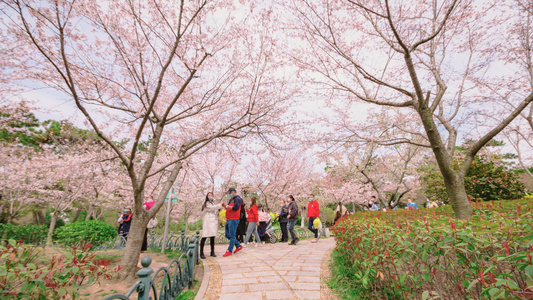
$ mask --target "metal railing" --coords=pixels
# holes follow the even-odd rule
[[[184,230],[181,230],[181,235],[175,235],[171,232],[168,237],[165,249],[175,250],[179,250],[183,252],[187,251],[187,246],[191,243],[195,237],[190,237],[186,236]],[[115,240],[105,243],[95,248],[97,250],[120,249],[124,248],[126,244],[126,239],[122,236],[118,236]],[[151,234],[147,236],[148,248],[157,248],[161,249],[163,242],[163,235],[155,235],[154,231],[152,230]],[[313,238],[313,233],[306,228],[295,228],[298,238]],[[218,244],[228,244],[229,240],[225,237],[224,233],[217,235],[216,242]],[[277,241],[281,240],[282,234],[280,230],[276,230],[275,234]],[[326,228],[324,223],[320,233],[322,237],[326,237]],[[206,245],[209,245],[209,239],[206,240]],[[199,237],[199,231],[196,231],[197,237]]]
[[[102,300],[108,300],[119,299],[126,300],[133,299],[146,300],[153,299],[166,300],[175,299],[187,287],[192,289],[194,277],[194,265],[199,264],[198,255],[199,231],[196,231],[196,237],[185,237],[184,233],[172,242],[169,241],[169,245],[173,245],[175,250],[179,249],[184,252],[180,257],[171,261],[167,267],[161,267],[155,272],[149,267],[152,261],[149,256],[145,256],[141,261],[142,269],[137,272],[139,279],[130,289],[126,294],[115,294],[107,296]],[[158,291],[156,282],[160,282],[161,285]],[[186,244],[186,250],[184,251],[185,242],[190,242],[192,239],[192,243]],[[136,293],[138,297],[129,298]]]
[[[166,243],[165,249],[175,250],[179,250],[185,253],[189,244],[193,243],[195,239],[199,237],[199,231],[196,231],[196,237],[192,236],[186,236],[184,230],[181,230],[181,235],[175,235],[172,233],[170,233]],[[95,247],[95,250],[99,250],[120,249],[125,248],[126,244],[126,239],[121,234],[115,239]],[[163,235],[155,235],[153,229],[151,233],[147,238],[147,248],[157,248],[161,249],[163,242]]]

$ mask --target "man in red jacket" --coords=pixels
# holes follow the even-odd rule
[[[319,205],[317,201],[314,199],[314,195],[310,193],[309,197],[308,212],[308,229],[314,233],[314,237],[316,237],[310,242],[314,243],[318,241],[319,239],[318,229],[314,229],[313,226],[313,221],[317,218],[318,218],[320,213],[319,209]]]
[[[236,238],[236,232],[238,224],[239,224],[242,199],[237,193],[235,188],[230,188],[227,192],[231,198],[226,206],[226,217],[225,234],[226,238],[230,241],[228,249],[223,256],[226,257],[238,252],[243,249],[240,243]],[[235,252],[232,251],[235,246]]]

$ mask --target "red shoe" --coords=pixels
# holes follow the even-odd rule
[[[231,256],[232,255],[232,251],[231,253],[228,249],[223,256],[224,257]]]
[[[236,253],[243,249],[243,248],[241,245],[240,247],[236,247],[235,251],[233,252]]]

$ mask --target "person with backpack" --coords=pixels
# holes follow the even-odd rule
[[[296,245],[299,241],[299,239],[294,229],[296,223],[298,219],[299,214],[298,207],[295,201],[295,198],[291,195],[289,195],[288,216],[288,230],[291,236],[292,241],[288,244],[291,245]]]
[[[236,238],[236,231],[239,224],[242,199],[237,193],[236,189],[232,187],[226,193],[230,195],[230,199],[227,204],[228,205],[224,205],[226,209],[226,216],[225,235],[229,242],[229,246],[226,252],[222,257],[227,257],[242,250],[243,248],[240,243]],[[235,246],[235,251],[232,250]]]
[[[288,208],[286,205],[285,200],[280,200],[280,205],[281,209],[278,218],[279,222],[282,233],[281,241],[279,242],[288,242],[288,235],[287,228],[288,218],[287,220],[288,212]]]
[[[318,202],[314,199],[314,195],[310,193],[309,197],[308,212],[308,228],[314,235],[314,239],[310,242],[315,243],[319,240],[319,230],[313,227],[313,223],[316,218],[319,218],[320,211],[319,210],[319,206]]]

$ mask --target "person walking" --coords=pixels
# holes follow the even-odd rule
[[[244,240],[246,233],[247,225],[246,208],[246,204],[242,200],[241,206],[239,222],[237,229],[236,237],[239,242],[243,244]]]
[[[291,245],[296,245],[299,241],[299,239],[294,229],[296,223],[298,219],[299,214],[298,207],[295,201],[295,198],[291,195],[289,195],[288,216],[288,230],[291,236],[292,241],[288,244]]]
[[[252,234],[254,234],[255,240],[255,244],[256,248],[257,246],[260,242],[260,238],[257,230],[258,220],[258,208],[256,203],[256,199],[254,196],[251,200],[250,208],[247,210],[248,216],[248,223],[246,235],[244,243],[244,245],[247,245],[249,241]]]
[[[205,243],[207,238],[211,239],[209,241],[211,250],[210,257],[217,257],[214,250],[215,242],[215,238],[218,232],[218,213],[220,209],[222,209],[224,202],[220,204],[215,205],[214,203],[213,192],[208,192],[206,196],[205,200],[202,206],[202,238],[200,244],[200,258],[205,259],[204,250]]]
[[[314,235],[314,239],[310,242],[315,243],[319,240],[319,230],[314,228],[313,225],[313,221],[317,218],[318,218],[320,213],[319,209],[319,205],[317,201],[314,199],[314,195],[310,193],[309,197],[308,210],[308,228]]]
[[[282,231],[282,237],[280,242],[285,243],[283,242],[288,242],[288,235],[287,228],[288,218],[287,220],[288,212],[288,208],[285,202],[285,200],[280,200],[280,205],[281,209],[278,218],[279,222],[281,231]]]
[[[229,238],[229,246],[227,252],[222,256],[226,257],[238,252],[243,249],[240,243],[236,238],[236,232],[239,222],[242,199],[237,193],[235,188],[230,188],[227,193],[230,195],[230,199],[227,205],[224,205],[226,209],[226,216],[225,235],[228,240]],[[235,251],[232,250],[235,246]]]

